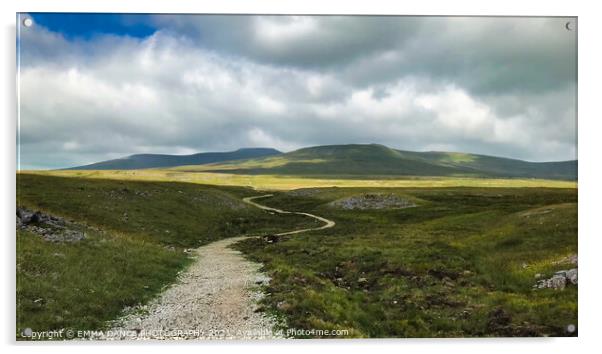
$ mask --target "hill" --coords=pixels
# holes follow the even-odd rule
[[[137,154],[122,158],[104,161],[87,165],[69,168],[67,170],[126,170],[137,169],[160,168],[187,165],[197,165],[243,159],[256,158],[279,155],[281,152],[271,148],[243,148],[230,152],[216,152],[200,153],[188,155],[149,154]]]
[[[366,145],[352,144],[309,147],[281,155],[197,166],[185,166],[176,168],[183,171],[199,171],[224,172],[238,174],[265,174],[276,175],[360,177],[365,176],[437,176],[503,178],[531,178],[573,180],[577,180],[577,161],[545,162],[533,162],[492,156],[450,152],[417,152],[392,149],[382,145],[372,144]]]

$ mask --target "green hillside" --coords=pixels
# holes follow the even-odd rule
[[[175,169],[186,171],[205,171],[244,174],[294,175],[305,176],[407,176],[448,176],[522,178],[536,178],[574,180],[577,178],[577,161],[549,162],[533,162],[483,155],[443,152],[418,152],[395,150],[382,145],[373,144],[367,145],[352,144],[311,147],[276,156],[235,161],[199,166],[182,166]]]
[[[126,170],[156,168],[169,167],[185,165],[197,165],[242,159],[257,158],[278,155],[282,153],[277,150],[269,148],[242,148],[235,151],[227,152],[214,152],[200,153],[189,155],[146,154],[138,154],[116,159],[99,162],[87,165],[69,168],[66,170]]]

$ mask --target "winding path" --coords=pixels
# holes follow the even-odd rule
[[[272,194],[266,194],[268,195],[255,196],[251,197],[243,198],[243,201],[254,206],[264,210],[270,211],[282,214],[295,214],[307,216],[318,220],[325,223],[323,226],[315,228],[309,228],[303,229],[280,233],[276,234],[276,236],[290,235],[310,231],[326,229],[335,226],[335,222],[331,220],[315,215],[309,213],[301,212],[295,212],[287,211],[262,205],[255,202],[252,200],[263,198],[272,197]]]
[[[261,264],[249,261],[238,251],[231,249],[231,245],[248,237],[236,237],[217,241],[194,250],[194,255],[198,258],[178,278],[177,282],[148,304],[132,310],[129,314],[116,321],[113,327],[102,335],[92,339],[216,339],[277,339],[284,338],[282,333],[275,333],[272,329],[276,323],[262,312],[257,311],[257,302],[263,295],[258,286],[267,283],[270,279],[260,272]],[[253,200],[272,196],[272,194],[243,198],[244,202],[264,210],[284,214],[296,214],[308,216],[324,222],[323,226],[284,232],[276,235],[288,235],[333,227],[336,222],[308,213],[286,211],[258,204]]]

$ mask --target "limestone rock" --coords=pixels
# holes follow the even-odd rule
[[[549,288],[562,290],[569,284],[577,285],[578,271],[577,267],[569,270],[561,270],[556,272],[551,278],[547,279],[539,280],[534,286],[534,288],[539,289]]]

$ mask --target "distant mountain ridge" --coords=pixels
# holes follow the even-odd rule
[[[376,144],[350,144],[348,145],[334,145],[310,147],[276,156],[212,164],[200,166],[198,170],[239,174],[262,174],[308,176],[333,176],[346,177],[360,176],[446,176],[496,178],[532,178],[570,180],[577,180],[577,161],[543,162],[529,162],[521,160],[484,155],[450,152],[418,152],[399,150]],[[182,167],[178,170],[191,170],[191,167]]]
[[[270,148],[259,148],[241,149],[230,152],[213,152],[188,155],[170,155],[142,154],[71,168],[75,170],[93,170],[167,168],[184,171],[220,172],[224,173],[258,175],[284,175],[314,177],[365,178],[383,176],[452,177],[501,178],[532,178],[566,180],[577,180],[577,161],[541,162],[531,162],[515,159],[475,154],[451,152],[420,152],[399,150],[376,144],[349,144],[347,145],[330,145],[309,147],[286,153]]]
[[[187,165],[198,165],[235,160],[273,156],[282,154],[282,152],[272,148],[242,148],[235,151],[227,152],[215,152],[199,153],[187,155],[149,154],[137,154],[122,158],[104,161],[87,165],[69,168],[66,170],[125,170],[138,169],[163,168]]]

